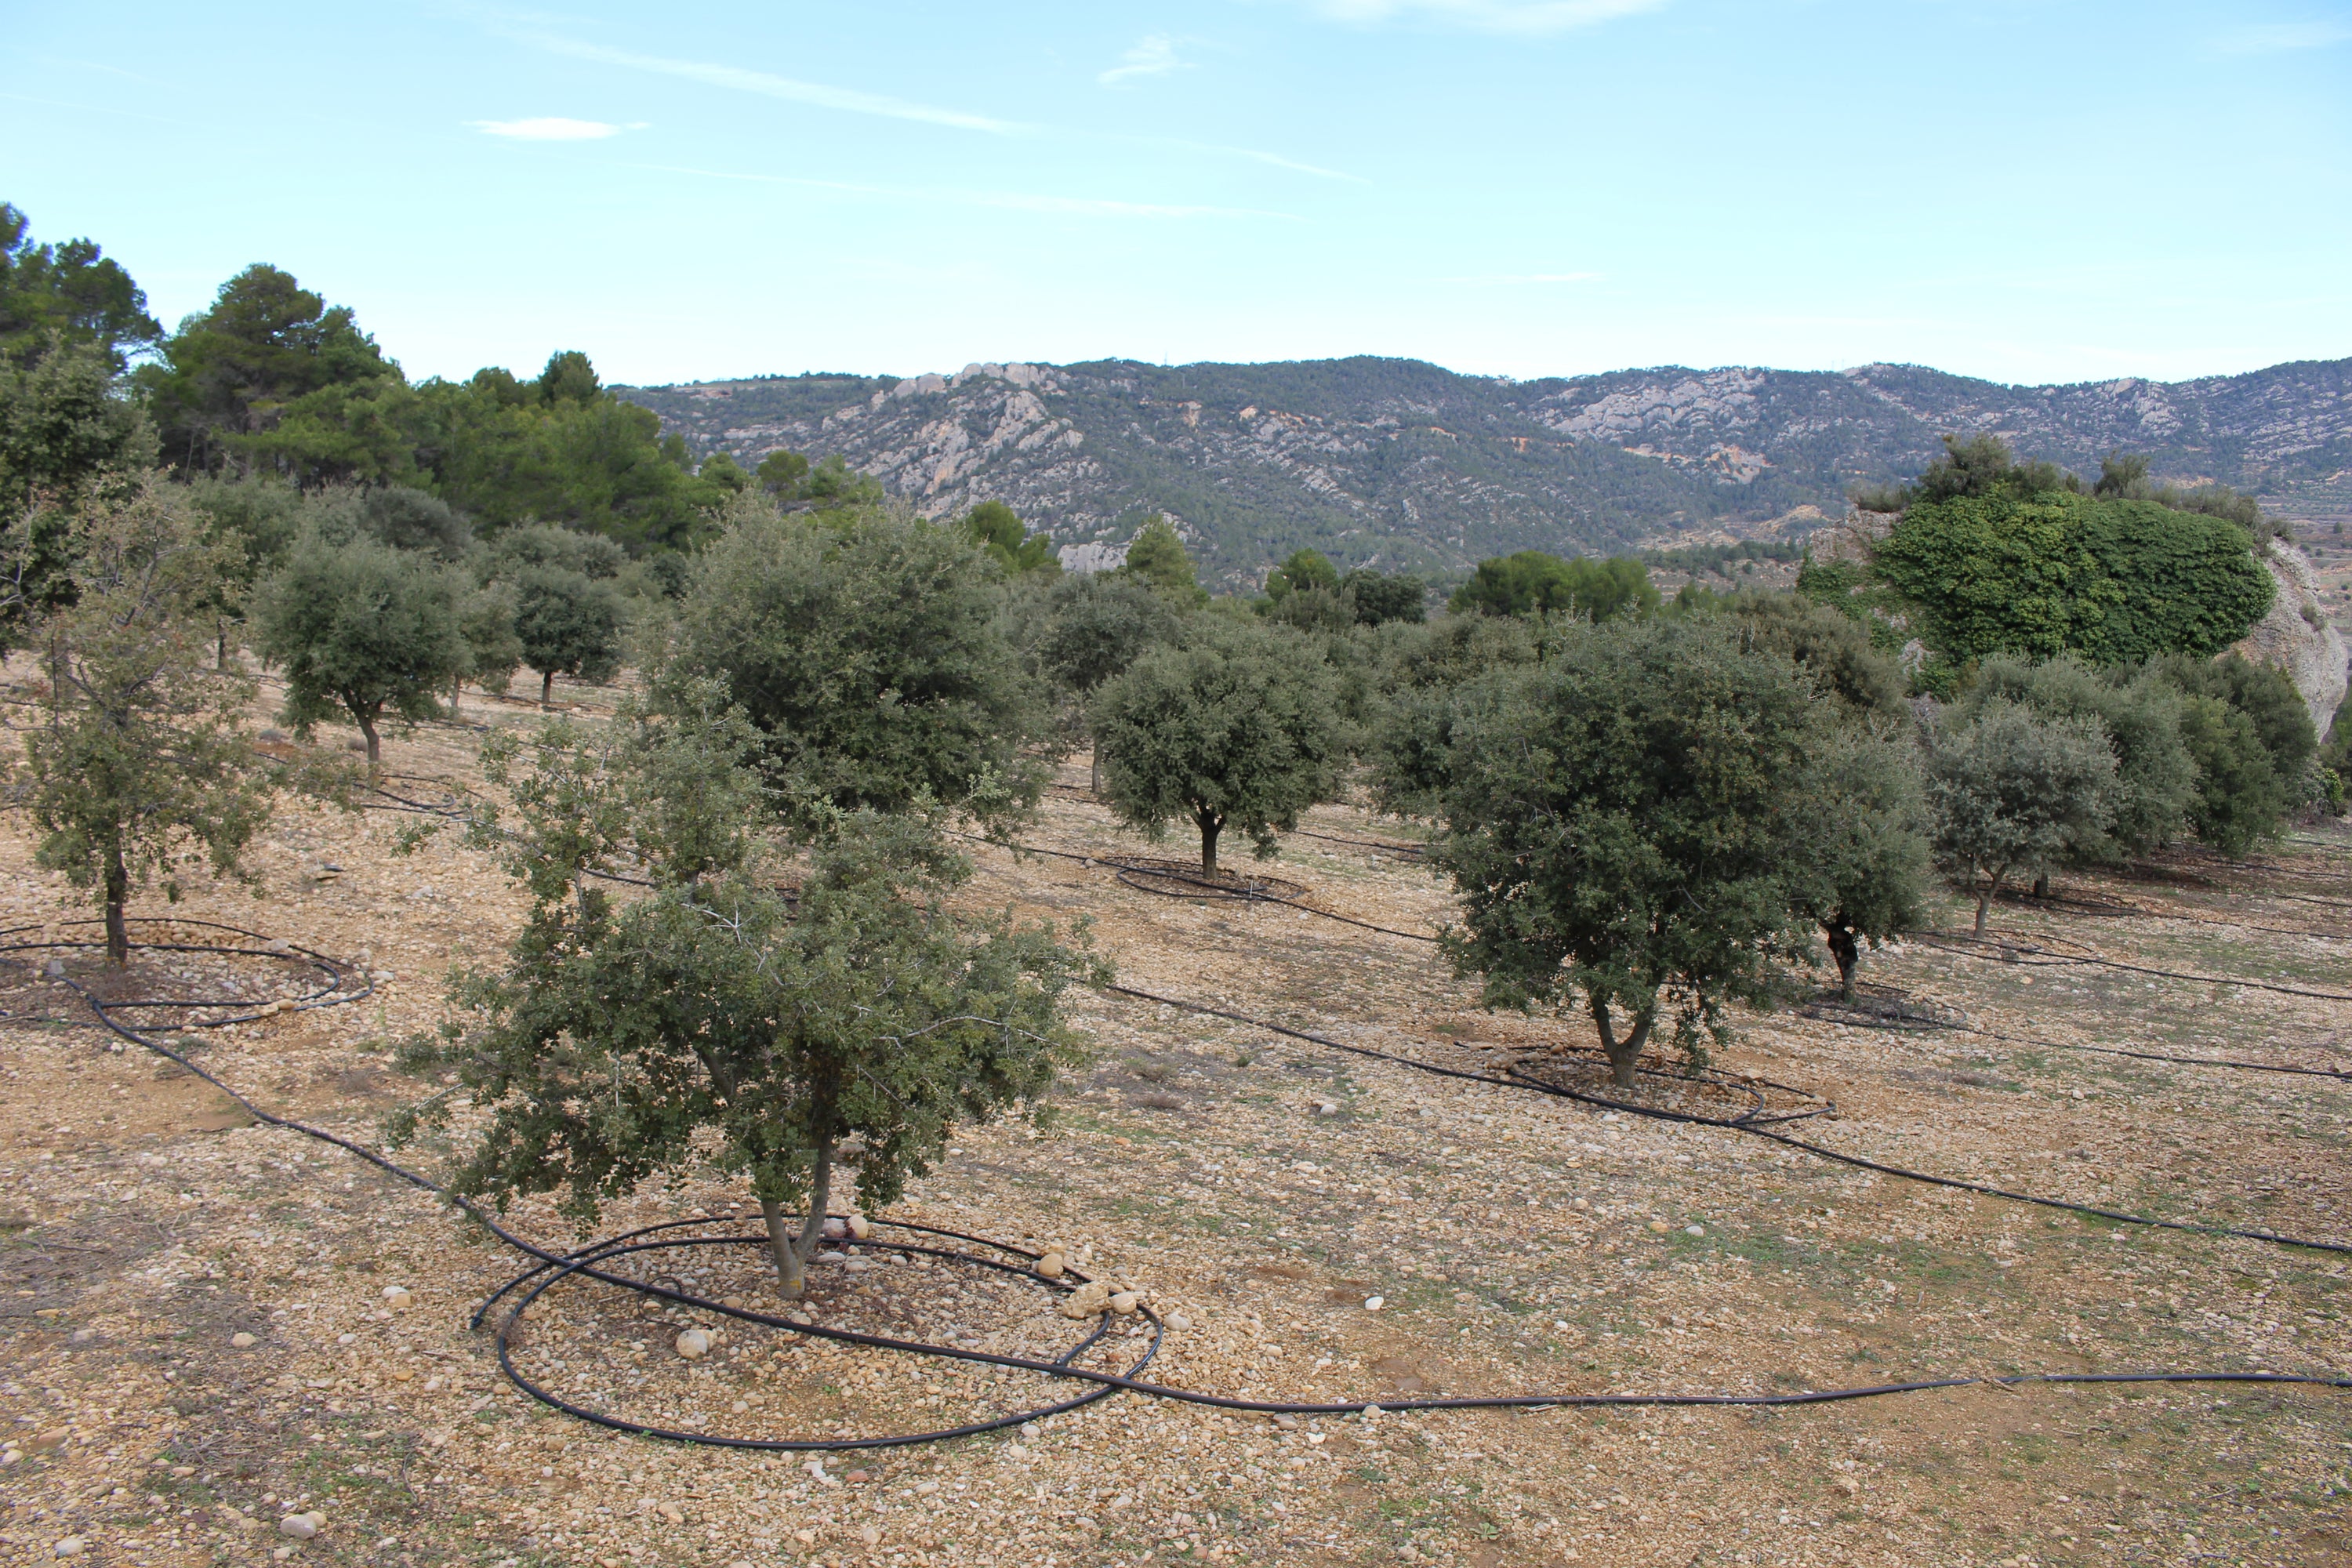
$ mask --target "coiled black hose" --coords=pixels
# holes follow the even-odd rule
[[[1255,1400],[1171,1386],[1138,1377],[1159,1351],[1167,1324],[1145,1304],[1138,1307],[1151,1329],[1144,1352],[1123,1373],[1077,1366],[1074,1359],[1099,1342],[1112,1323],[1107,1313],[1079,1342],[1052,1361],[859,1332],[744,1308],[609,1271],[599,1266],[620,1258],[669,1247],[765,1245],[756,1232],[675,1237],[661,1233],[706,1222],[669,1222],[602,1240],[569,1253],[551,1252],[508,1229],[473,1201],[367,1147],[329,1131],[270,1112],[176,1049],[111,1016],[110,1004],[68,975],[53,974],[79,994],[102,1027],[203,1079],[263,1122],[339,1148],[410,1185],[442,1197],[532,1262],[484,1301],[472,1319],[478,1329],[504,1300],[509,1304],[495,1337],[500,1371],[518,1389],[551,1408],[614,1430],[701,1446],[784,1451],[848,1451],[941,1441],[1025,1423],[1126,1392],[1246,1414],[1333,1416],[1393,1411],[1618,1407],[1786,1407],[1965,1387],[2042,1384],[2229,1384],[2352,1389],[2352,1379],[2256,1371],[2040,1373],[1945,1378],[1786,1394],[1567,1393],[1337,1402]],[[1072,1398],[953,1428],[869,1437],[751,1438],[662,1427],[577,1405],[530,1380],[513,1364],[510,1338],[524,1310],[556,1283],[583,1278],[696,1311],[858,1347],[1042,1373],[1093,1385]],[[1658,1119],[1723,1127],[1867,1169],[2142,1224],[2346,1251],[2351,1247],[2139,1218],[1906,1172],[1808,1144],[1750,1121],[1713,1119],[1611,1100],[1526,1079],[1503,1079],[1423,1063],[1217,1009],[1115,986],[1114,994],[1242,1022],[1277,1034],[1444,1076],[1563,1097]],[[1006,1243],[902,1222],[878,1222],[897,1231],[982,1246],[998,1256],[906,1242],[890,1246],[1021,1275],[1048,1288],[1068,1289],[1085,1278],[1072,1271],[1051,1282],[1006,1258],[1037,1259],[1037,1255]],[[295,951],[340,969],[320,954],[270,946],[258,933],[214,925],[264,945],[258,949],[168,944],[172,949],[278,957]],[[1,954],[98,942],[0,942]],[[184,1026],[218,1026],[225,1018]]]

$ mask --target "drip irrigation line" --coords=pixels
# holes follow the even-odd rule
[[[1169,880],[1192,882],[1206,889],[1213,889],[1233,901],[1273,903],[1295,909],[1311,915],[1369,931],[1435,945],[1440,940],[1436,936],[1384,927],[1272,893],[1244,890],[1181,871],[1150,866],[1137,867],[1122,857],[1081,854],[956,831],[950,836],[1004,848],[1015,854],[1041,855],[1075,861],[1090,868],[1099,866],[1120,871],[1135,870]],[[1188,897],[1140,886],[1121,879],[1124,885],[1169,897]]]
[[[1228,1011],[1115,985],[1107,991],[1196,1013],[1218,1016],[1350,1054],[1377,1058],[1433,1075],[1528,1089],[1654,1120],[1748,1133],[1840,1163],[1907,1180],[2147,1227],[2257,1241],[2352,1256],[2352,1244],[2293,1237],[2273,1231],[2167,1220],[2011,1190],[1892,1165],[1814,1144],[1772,1130],[1772,1122],[1801,1119],[1716,1118],[1603,1098],[1554,1085],[1514,1068],[1507,1079],[1452,1068],[1339,1041]],[[1832,1114],[1834,1102],[1828,1102],[1807,1116]]]
[[[2089,1052],[2152,1061],[2295,1076],[2315,1077],[2338,1081],[2352,1081],[2352,1071],[2329,1068],[2315,1068],[2228,1058],[2210,1058],[2013,1036],[1965,1023],[1939,1026],[1959,1032],[2031,1047]]]
[[[1790,1407],[1960,1388],[2079,1384],[2221,1384],[2352,1389],[2352,1379],[2264,1371],[2063,1373],[1944,1378],[1793,1393],[1565,1393],[1335,1402],[1259,1400],[1170,1385],[1139,1377],[1160,1349],[1168,1325],[1148,1304],[1138,1303],[1150,1342],[1123,1373],[1079,1366],[1075,1359],[1103,1342],[1115,1323],[1108,1311],[1077,1343],[1052,1360],[907,1340],[821,1324],[802,1316],[763,1312],[610,1271],[603,1264],[674,1248],[765,1245],[760,1232],[676,1237],[662,1233],[710,1223],[705,1220],[668,1221],[564,1252],[550,1251],[507,1228],[476,1202],[362,1144],[320,1127],[270,1112],[176,1049],[110,1016],[109,1004],[71,976],[60,976],[109,1031],[181,1067],[226,1095],[260,1122],[338,1148],[415,1188],[440,1197],[531,1262],[484,1300],[471,1320],[478,1329],[503,1301],[510,1302],[496,1333],[499,1370],[520,1393],[576,1419],[634,1435],[698,1446],[772,1451],[843,1452],[946,1441],[1043,1419],[1124,1392],[1244,1414],[1375,1417],[1384,1412],[1546,1408]],[[789,1333],[878,1351],[962,1362],[1092,1384],[1073,1397],[950,1428],[874,1437],[759,1438],[663,1427],[577,1404],[538,1384],[514,1364],[512,1336],[525,1311],[557,1283],[583,1278],[680,1308]],[[1074,1269],[1049,1282],[1034,1272],[1039,1255],[1008,1243],[902,1221],[876,1221],[887,1229],[988,1248],[998,1257],[918,1243],[843,1239],[840,1247],[911,1251],[998,1270],[1054,1289],[1069,1290],[1087,1278]],[[1278,1033],[1455,1078],[1515,1088],[1511,1080],[1442,1068],[1244,1018]],[[1848,1163],[1866,1164],[1748,1122],[1712,1121]],[[1219,1011],[1115,986],[1118,993],[1205,1013]],[[1627,1104],[1633,1113],[1691,1121],[1711,1121]],[[0,953],[58,944],[0,942]],[[1516,1085],[1585,1100],[1554,1086]],[[259,933],[213,926],[257,942]],[[286,956],[265,945],[260,954]]]
[[[1912,933],[1909,938],[1937,950],[1965,957],[1984,958],[1990,955],[1970,950],[1970,943],[1998,940],[2006,952],[2035,955],[2030,962],[2035,967],[2095,965],[2157,977],[2211,984],[2238,986],[2301,997],[2352,1003],[2352,994],[2314,990],[2263,981],[2177,971],[2135,964],[2101,956],[2086,948],[2082,955],[2069,954],[2024,942],[1929,931]]]
[[[2352,941],[2352,932],[2272,927],[2246,921],[2156,909],[2127,902],[2101,902],[2059,896],[2038,898],[2029,893],[2004,895],[2001,902],[2064,914],[2070,913],[2094,918],[2136,918],[2161,921],[2170,921],[2333,941]]]

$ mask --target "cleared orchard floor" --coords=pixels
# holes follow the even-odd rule
[[[289,1134],[253,1128],[152,1061],[107,1053],[89,1030],[32,1024],[2,1031],[0,1408],[22,1443],[62,1432],[64,1444],[1,1469],[9,1543],[27,1555],[76,1534],[105,1563],[257,1561],[280,1546],[279,1515],[317,1505],[330,1522],[298,1555],[349,1563],[1105,1563],[1183,1549],[1217,1561],[1481,1563],[2326,1562],[2341,1555],[2352,1395],[2266,1390],[1969,1390],[1774,1412],[1473,1414],[1269,1423],[1120,1396],[1024,1435],[805,1461],[653,1444],[548,1415],[504,1386],[466,1314],[513,1266],[426,1200]],[[1832,1167],[1735,1133],[1661,1124],[1349,1058],[1239,1025],[1090,994],[1077,1003],[1099,1058],[1057,1095],[1058,1126],[978,1131],[893,1214],[1001,1237],[1077,1247],[1183,1318],[1152,1370],[1169,1383],[1277,1398],[1372,1400],[1421,1391],[1787,1390],[2016,1371],[2161,1367],[2347,1372],[2341,1261],[2271,1246],[2132,1230]],[[1873,1159],[2104,1205],[2346,1238],[2347,1086],[2088,1055],[2072,1043],[2349,1067],[2344,1004],[2093,970],[1989,963],[1911,943],[1864,968],[1981,1028],[2046,1043],[1849,1029],[1789,1014],[1749,1019],[1722,1062],[1833,1100],[1800,1134]],[[413,1086],[386,1072],[387,1043],[440,1018],[445,969],[495,958],[520,907],[491,863],[445,838],[396,858],[397,819],[289,809],[257,857],[266,900],[201,889],[178,912],[255,927],[396,974],[362,1006],[273,1018],[211,1039],[206,1065],[272,1102],[362,1137]],[[1480,1067],[1585,1036],[1577,1023],[1486,1016],[1427,946],[1271,906],[1162,898],[1121,885],[1108,868],[976,847],[970,904],[1093,924],[1125,984],[1446,1065]],[[1040,1383],[723,1331],[716,1354],[688,1365],[667,1348],[687,1320],[580,1289],[551,1294],[520,1356],[568,1397],[730,1430],[865,1435],[1044,1398]],[[2352,899],[2352,841],[2330,830],[2238,869],[2186,858],[2157,879],[2066,879],[2062,890],[2170,917],[2000,910],[1996,924],[2145,965],[2352,991],[2352,943],[2244,930],[2328,931]],[[827,1282],[829,1317],[1024,1348],[1075,1340],[1017,1287],[909,1262]],[[1275,868],[1323,909],[1407,931],[1445,917],[1443,885],[1399,855],[1299,835]],[[1072,789],[1051,797],[1028,841],[1084,856],[1159,853]],[[79,914],[11,819],[6,925]],[[391,768],[471,782],[468,737],[431,729],[388,743]],[[620,1205],[602,1231],[731,1206],[740,1194],[701,1186]],[[745,1250],[689,1262],[714,1293],[757,1295],[757,1258]],[[1412,837],[1410,827],[1330,807],[1305,826],[1339,837]],[[573,1232],[541,1205],[515,1222],[550,1242]]]

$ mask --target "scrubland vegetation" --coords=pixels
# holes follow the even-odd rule
[[[2001,900],[2154,866],[2245,864],[2345,802],[2344,725],[2326,745],[2285,675],[2225,653],[2269,607],[2272,521],[2241,496],[2165,489],[2122,454],[2089,484],[1974,439],[1870,507],[1892,519],[1860,555],[1805,560],[1794,592],[1657,593],[1639,560],[1488,560],[1440,606],[1420,581],[1297,552],[1252,596],[1211,596],[1165,519],[1143,527],[1117,571],[1076,577],[1001,502],[926,521],[837,463],[701,461],[566,352],[538,374],[411,384],[344,310],[257,266],[169,334],[94,247],[37,247],[10,209],[0,306],[0,623],[17,699],[5,783],[32,852],[103,921],[87,994],[126,996],[139,915],[282,873],[273,832],[365,839],[351,811],[404,803],[412,830],[366,853],[376,871],[463,855],[504,868],[506,888],[471,912],[457,975],[368,1031],[364,1050],[421,1084],[386,1131],[483,1210],[597,1222],[668,1193],[737,1191],[758,1215],[765,1279],[730,1285],[739,1300],[825,1301],[826,1213],[904,1211],[950,1190],[1034,1240],[1113,1232],[1139,1211],[1007,1219],[1003,1194],[975,1197],[960,1140],[986,1138],[1006,1169],[1069,1133],[1070,1089],[1137,1039],[1104,1022],[1105,987],[1160,957],[1103,933],[1082,899],[1019,874],[1025,835],[1060,835],[1065,860],[1145,868],[1183,899],[1307,919],[1321,894],[1278,901],[1219,852],[1228,827],[1269,859],[1317,820],[1382,865],[1380,896],[1433,939],[1412,979],[1427,1017],[1501,1019],[1561,1063],[1594,1058],[1587,1089],[1622,1112],[1720,1091],[1751,1033],[1798,1003],[1870,990],[1873,959],[1958,907],[1983,954]],[[1558,1283],[1512,1298],[1601,1359],[1517,1364],[1475,1382],[1622,1380]],[[1563,1212],[1581,1159],[1565,1107],[1544,1106],[1523,1207]],[[501,1531],[347,1544],[351,1561],[440,1561],[509,1544]],[[1576,1560],[1582,1534],[1488,1510],[1517,1562]],[[1163,1538],[1186,1551],[1299,1561],[1278,1540],[1188,1524]],[[1353,1313],[1386,1302],[1336,1239],[1317,1254]],[[1252,1048],[1186,1037],[1186,1073],[1249,1072]],[[1198,860],[1147,862],[1108,835],[1157,841],[1175,824]],[[425,809],[400,795],[428,749],[448,797]],[[541,1528],[526,1549],[572,1562],[621,1546],[561,1547]],[[1399,1108],[1394,1160],[1431,1154]],[[1374,1544],[1316,1537],[1312,1553],[1344,1561]],[[1335,1080],[1317,1114],[1340,1119],[1358,1090]],[[1522,1266],[1548,1278],[1591,1234]],[[1703,1550],[1763,1551],[1724,1527]],[[674,1539],[656,1555],[733,1560]],[[1133,1235],[1103,1247],[1148,1273]],[[907,1550],[956,1557],[951,1530]],[[1261,1374],[1268,1397],[1318,1381]],[[762,1551],[826,1550],[789,1531]],[[919,1426],[887,1403],[858,1419]],[[1358,870],[1311,848],[1335,884]],[[2341,1153],[2342,1115],[2314,1121]]]

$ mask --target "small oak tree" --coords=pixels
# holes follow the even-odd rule
[[[945,849],[926,815],[836,814],[813,850],[795,903],[757,874],[760,734],[714,681],[677,688],[683,707],[664,716],[624,713],[619,740],[559,723],[540,732],[524,772],[512,744],[492,752],[491,772],[512,785],[520,822],[504,842],[534,905],[504,972],[459,983],[467,1018],[404,1053],[414,1069],[454,1068],[488,1121],[452,1185],[504,1205],[517,1194],[563,1190],[562,1207],[586,1226],[603,1204],[660,1174],[702,1170],[747,1181],[765,1220],[780,1292],[800,1297],[846,1144],[857,1144],[857,1198],[868,1208],[887,1205],[940,1160],[954,1128],[1034,1101],[1082,1050],[1059,1012],[1066,986],[1108,974],[1046,927],[950,917],[942,900],[969,868]],[[625,854],[646,869],[656,889],[625,907],[583,877],[589,867]]]
[[[1446,826],[1435,854],[1462,899],[1463,922],[1444,940],[1459,973],[1481,974],[1486,1006],[1565,1008],[1581,998],[1620,1088],[1632,1088],[1641,1055],[1667,1009],[1687,1060],[1703,1059],[1706,1037],[1725,1035],[1724,1004],[1769,998],[1790,965],[1807,961],[1813,916],[1862,897],[1874,858],[1857,852],[1840,876],[1821,839],[1826,823],[1856,808],[1821,798],[1836,775],[1824,763],[1837,743],[1837,712],[1786,658],[1744,646],[1735,629],[1717,622],[1666,619],[1569,626],[1540,668],[1501,669],[1465,689],[1449,731],[1440,807]]]
[[[268,816],[268,797],[241,713],[253,693],[249,677],[213,667],[214,606],[233,564],[232,551],[208,542],[176,489],[150,479],[119,500],[91,500],[72,522],[74,602],[43,614],[33,625],[50,681],[40,698],[45,722],[24,731],[20,789],[32,818],[44,835],[37,854],[40,864],[100,893],[109,962],[120,967],[128,958],[125,904],[134,888],[155,876],[176,902],[182,869],[201,852],[215,874],[236,874],[240,853]]]
[[[1068,577],[1055,585],[1045,602],[1045,625],[1033,649],[1045,672],[1080,718],[1101,686],[1125,670],[1145,649],[1175,637],[1181,624],[1181,614],[1163,596],[1141,582],[1107,573]],[[1097,795],[1103,792],[1103,748],[1094,745],[1089,786]]]
[[[1937,858],[1948,871],[1964,876],[1976,900],[1975,931],[1983,932],[1990,902],[2013,871],[2036,869],[2099,843],[2112,826],[2118,795],[2116,756],[2105,727],[2092,716],[2044,717],[2019,704],[2000,698],[1985,704],[1969,722],[1934,736],[1927,754],[1926,789]]]
[[[550,703],[553,679],[559,674],[596,685],[608,680],[620,669],[626,616],[621,595],[612,584],[560,565],[538,564],[522,566],[510,579],[514,601],[513,628],[520,646],[520,662],[541,675],[541,707]]]
[[[387,710],[411,720],[438,716],[436,697],[466,669],[469,656],[461,618],[462,584],[451,571],[428,559],[361,537],[337,545],[313,532],[293,547],[284,565],[256,591],[257,650],[284,669],[288,693],[284,717],[304,735],[320,721],[346,714],[361,731],[371,769],[381,763],[378,721]]]
[[[1202,874],[1215,876],[1219,835],[1234,825],[1249,834],[1261,858],[1274,854],[1276,830],[1292,829],[1307,806],[1331,797],[1345,742],[1328,668],[1306,638],[1284,627],[1206,616],[1194,622],[1181,642],[1150,649],[1102,689],[1091,710],[1097,746],[1107,753],[1103,779],[1116,815],[1157,841],[1171,818],[1187,817],[1199,830]]]
[[[902,810],[920,797],[994,816],[1034,805],[1045,770],[1028,744],[1050,732],[1042,687],[1024,671],[1001,622],[1002,584],[991,581],[977,548],[959,533],[894,510],[844,510],[820,519],[777,515],[766,502],[747,494],[732,506],[729,530],[697,558],[658,681],[698,676],[719,679],[766,737],[764,765],[786,812],[819,802],[842,809]]]

